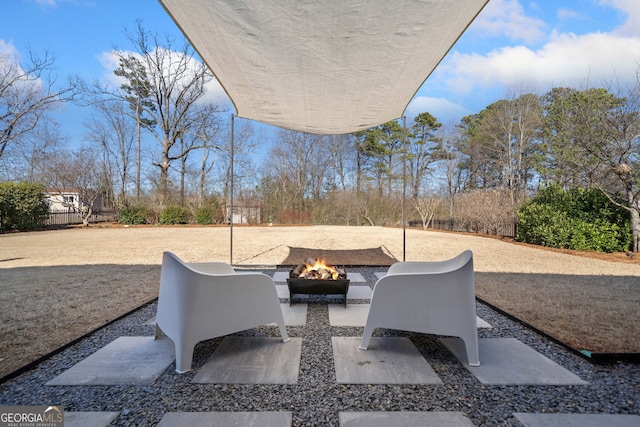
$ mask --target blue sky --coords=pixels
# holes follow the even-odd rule
[[[554,86],[570,86],[579,88],[608,81],[631,82],[640,68],[640,0],[491,0],[486,7],[420,89],[407,109],[409,118],[427,110],[444,123],[455,122],[465,115],[478,112],[492,102],[523,90],[542,93]],[[39,54],[46,50],[55,55],[58,79],[62,81],[69,75],[77,75],[89,81],[96,79],[107,81],[113,78],[113,49],[132,49],[124,34],[125,28],[134,29],[136,19],[142,20],[145,29],[180,40],[182,35],[157,0],[0,0],[0,52],[16,53],[25,56],[29,50]],[[74,107],[68,106],[54,114],[70,143],[82,142],[85,113]],[[221,88],[212,86],[210,96],[219,102],[229,104]]]

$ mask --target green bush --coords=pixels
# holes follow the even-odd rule
[[[205,225],[209,225],[214,223],[213,219],[214,211],[212,207],[204,206],[197,209],[195,214],[195,218],[196,224]]]
[[[0,231],[36,229],[43,226],[48,215],[49,209],[49,205],[44,194],[45,187],[39,184],[7,182],[2,182],[0,185]]]
[[[518,210],[518,240],[549,247],[602,252],[615,252],[628,250],[631,243],[629,212],[611,202],[606,196],[596,189],[577,189],[566,192],[557,186],[551,186],[540,191],[538,195]]]
[[[165,225],[178,224],[188,224],[188,211],[186,208],[179,206],[168,206],[163,209],[160,214],[160,223]]]
[[[628,234],[621,231],[619,225],[609,223],[603,220],[599,220],[593,223],[580,220],[575,220],[572,227],[573,231],[570,240],[570,247],[577,250],[603,252],[617,252],[625,250],[629,248],[630,241],[625,244],[625,238]]]
[[[147,216],[146,208],[141,206],[127,206],[119,211],[119,219],[120,223],[127,225],[131,225],[146,224],[146,214]]]

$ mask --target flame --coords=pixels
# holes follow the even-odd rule
[[[312,273],[313,271],[317,272],[319,270],[324,270],[328,271],[331,275],[332,279],[335,280],[339,278],[340,272],[333,266],[327,265],[325,259],[316,258],[315,260],[309,260],[309,259],[305,261],[305,269],[302,273]]]

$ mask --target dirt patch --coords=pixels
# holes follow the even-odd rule
[[[390,255],[383,247],[358,249],[352,250],[340,250],[320,249],[293,247],[289,247],[289,253],[286,259],[281,264],[294,266],[303,263],[308,258],[324,260],[325,263],[330,265],[351,266],[390,266],[398,260]]]
[[[640,352],[640,255],[630,257],[625,254],[596,254],[554,250],[516,243],[509,240],[481,236],[407,229],[405,242],[400,228],[315,226],[281,227],[234,227],[232,246],[229,227],[123,227],[108,226],[7,234],[0,235],[0,357],[1,377],[156,297],[158,292],[160,265],[163,251],[171,251],[187,262],[224,261],[239,266],[272,266],[285,264],[291,248],[306,248],[316,251],[345,251],[354,256],[370,248],[383,248],[386,255],[396,259],[437,261],[451,258],[466,249],[473,250],[477,293],[485,300],[581,350],[605,352]],[[343,264],[354,260],[346,257],[337,262]],[[301,260],[294,254],[294,265]],[[308,242],[317,242],[315,248]]]

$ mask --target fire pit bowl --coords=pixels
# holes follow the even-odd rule
[[[293,305],[293,299],[295,294],[320,295],[342,295],[346,309],[347,303],[347,294],[350,282],[347,276],[345,269],[324,264],[324,260],[307,258],[304,263],[293,268],[290,272],[287,280],[290,296],[290,305]]]
[[[343,297],[345,309],[347,305],[347,296],[350,280],[348,279],[331,279],[327,280],[319,279],[289,278],[288,277],[287,282],[289,288],[290,298],[290,305],[292,304],[294,295],[299,294],[324,295],[342,295]]]

